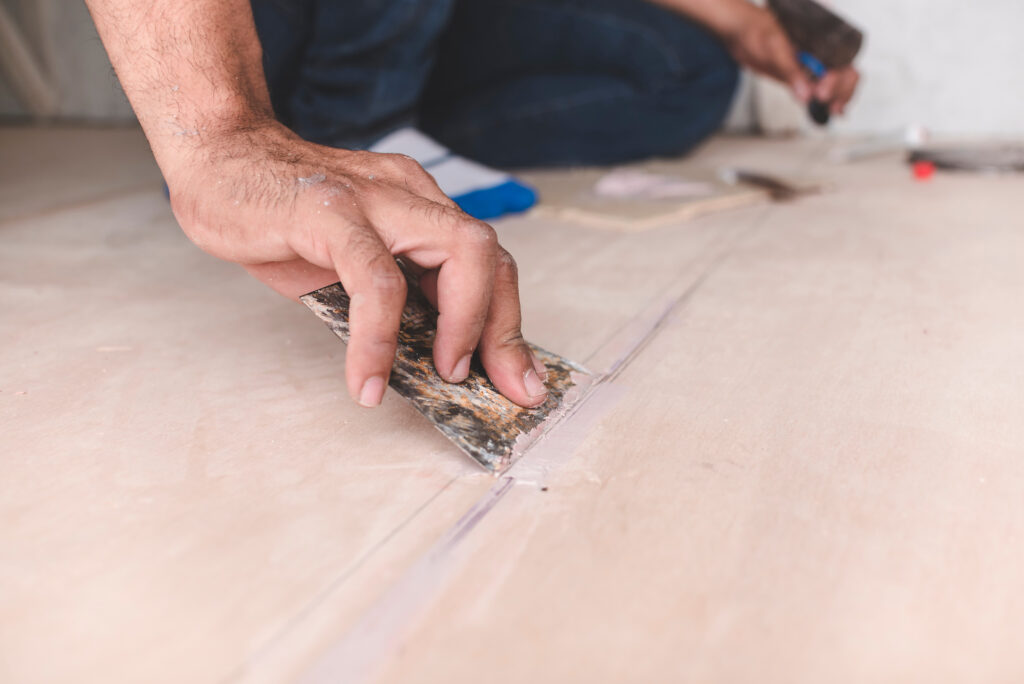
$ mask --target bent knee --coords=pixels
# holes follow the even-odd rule
[[[729,60],[704,73],[696,80],[679,84],[661,96],[657,105],[658,114],[651,123],[660,125],[657,148],[651,151],[653,156],[680,156],[689,152],[715,133],[722,127],[730,111],[739,80],[739,70],[735,63]]]

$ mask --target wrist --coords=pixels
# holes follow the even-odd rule
[[[183,121],[178,118],[156,123],[155,127],[144,126],[154,154],[168,185],[173,188],[182,186],[199,171],[209,169],[228,159],[241,159],[268,145],[294,138],[294,134],[268,112],[242,107],[216,107]]]

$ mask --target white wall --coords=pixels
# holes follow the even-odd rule
[[[20,25],[21,32],[29,42],[38,62],[56,86],[60,94],[57,115],[62,117],[107,121],[132,120],[133,114],[118,84],[84,3],[80,0],[0,0],[1,4]],[[17,101],[9,81],[0,72],[0,114],[17,115],[26,113],[24,106]]]
[[[847,119],[838,124],[837,130],[862,132],[894,129],[917,121],[935,132],[986,135],[1024,135],[1024,0],[832,0],[833,7],[867,32],[867,42],[859,65],[865,79],[858,98]]]

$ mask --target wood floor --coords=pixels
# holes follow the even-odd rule
[[[502,242],[519,260],[526,333],[533,342],[594,368],[624,361],[613,380],[503,480],[483,473],[392,392],[379,410],[363,410],[348,399],[343,380],[344,347],[311,313],[193,247],[176,227],[143,138],[137,130],[7,127],[0,137],[0,682],[808,682],[1020,682],[1024,669],[1024,226],[1021,178],[943,174],[919,184],[895,156],[841,167],[826,162],[829,142],[719,139],[680,167],[744,166],[823,180],[833,189],[795,203],[753,206],[647,231],[624,233],[528,215],[496,223]]]

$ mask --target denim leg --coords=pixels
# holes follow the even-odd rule
[[[437,62],[421,104],[421,126],[460,154],[501,167],[616,163],[656,156],[676,156],[687,152],[720,127],[732,101],[739,70],[716,37],[686,18],[641,0],[460,0],[440,46]]]
[[[287,125],[291,126],[290,113],[287,103],[293,95],[298,82],[298,75],[303,54],[311,35],[312,0],[251,0],[252,11],[263,52],[263,66],[276,117]]]
[[[340,147],[364,147],[391,130],[413,122],[417,103],[432,67],[437,40],[450,17],[453,0],[251,0],[264,55],[264,63],[276,115],[302,137],[317,143]]]

